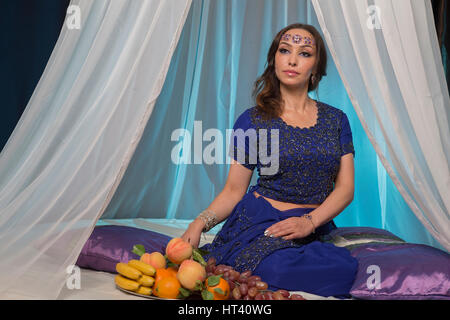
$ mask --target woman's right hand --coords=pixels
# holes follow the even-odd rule
[[[201,234],[205,225],[205,224],[202,220],[197,218],[189,224],[189,226],[181,237],[183,240],[189,243],[195,248],[197,248],[199,244]]]

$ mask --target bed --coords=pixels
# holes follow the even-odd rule
[[[427,245],[409,243],[385,230],[367,227],[344,227],[336,230],[322,240],[341,247],[346,247],[359,261],[358,273],[351,291],[352,299],[378,300],[399,299],[450,299],[450,255],[446,252]],[[79,289],[69,285],[64,286],[57,299],[68,300],[140,300],[147,299],[125,293],[116,288],[114,282],[114,267],[117,262],[136,258],[131,251],[133,244],[143,244],[147,251],[162,251],[169,238],[181,236],[191,220],[145,219],[105,219],[98,222],[91,236],[85,245],[77,262],[80,274]],[[200,245],[211,242],[221,226],[220,224],[201,237]],[[339,300],[334,297],[324,297],[301,291],[295,291],[308,300]]]

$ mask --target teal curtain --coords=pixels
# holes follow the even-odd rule
[[[143,137],[121,183],[108,208],[102,218],[128,219],[133,218],[193,219],[214,200],[225,184],[229,166],[226,162],[226,151],[225,142],[227,129],[231,129],[239,114],[253,105],[251,94],[254,81],[264,71],[267,52],[275,34],[286,25],[296,22],[312,24],[320,31],[319,25],[310,1],[302,0],[194,0],[166,79],[163,90],[148,123]],[[317,93],[312,93],[311,97],[327,103],[343,110],[348,116],[353,133],[355,150],[355,196],[353,202],[334,220],[338,226],[367,226],[389,230],[407,241],[426,244],[443,249],[429,234],[406,204],[384,169],[358,119],[329,52],[327,76],[322,79]],[[223,148],[213,153],[221,163],[206,164],[202,153],[209,153],[214,142],[223,142]],[[191,163],[177,164],[172,161],[173,155],[181,153]],[[223,134],[209,139],[206,134],[208,129],[216,129]],[[177,129],[185,129],[184,134],[176,139],[172,136]],[[255,171],[251,184],[256,183],[257,175]],[[184,141],[185,148],[179,148]]]

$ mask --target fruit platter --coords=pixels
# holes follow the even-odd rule
[[[214,257],[210,257],[206,262],[203,257],[204,252],[197,248],[193,248],[189,243],[180,238],[173,238],[168,243],[165,249],[165,254],[156,251],[149,253],[145,252],[144,246],[138,244],[133,247],[132,251],[139,256],[140,260],[134,259],[130,260],[126,263],[122,262],[117,263],[116,268],[117,274],[114,279],[116,288],[125,293],[150,299],[177,300],[181,299],[226,300],[306,300],[302,295],[291,293],[287,290],[279,290],[273,291],[268,289],[268,284],[257,275],[253,275],[250,270],[241,272],[236,271],[230,266],[222,264],[217,265]]]

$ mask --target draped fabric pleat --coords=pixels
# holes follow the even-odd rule
[[[74,264],[83,246],[109,202],[124,174],[163,86],[169,65],[191,4],[190,0],[101,0],[79,1],[73,0],[69,6],[71,14],[63,28],[43,74],[20,120],[0,156],[0,270],[0,294],[2,298],[56,298],[65,282],[67,268]]]
[[[341,1],[327,0],[321,1],[313,0],[313,4],[328,45],[356,112],[377,154],[390,177],[408,205],[429,233],[446,249],[450,250],[450,133],[449,129],[450,111],[450,100],[434,24],[431,2],[421,0],[409,0]],[[395,215],[399,213],[391,210],[384,215]]]

